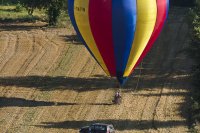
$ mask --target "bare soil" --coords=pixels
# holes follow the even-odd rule
[[[190,69],[192,62],[186,55],[187,48],[189,43],[189,30],[186,19],[187,10],[182,8],[175,8],[170,11],[168,20],[160,36],[151,51],[140,65],[136,69],[124,87],[120,89],[123,100],[121,105],[112,105],[113,94],[118,90],[116,79],[107,77],[100,67],[91,56],[83,45],[77,40],[75,32],[72,27],[70,28],[58,29],[45,27],[45,23],[38,22],[33,24],[29,23],[15,24],[0,24],[0,133],[77,133],[80,127],[96,122],[109,123],[113,124],[118,133],[166,133],[170,132],[175,133],[183,133],[188,131],[189,120],[190,94]]]

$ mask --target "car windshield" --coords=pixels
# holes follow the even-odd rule
[[[106,126],[100,125],[95,125],[95,130],[100,131],[107,131],[107,130]]]

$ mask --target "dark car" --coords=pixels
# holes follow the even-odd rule
[[[96,123],[94,124],[93,124],[89,126],[82,127],[79,132],[80,133],[115,133],[115,131],[113,126],[114,125],[110,124]]]

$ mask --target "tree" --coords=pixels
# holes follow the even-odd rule
[[[49,25],[56,25],[58,18],[61,13],[62,8],[66,6],[64,5],[67,5],[67,0],[19,0],[22,5],[27,9],[29,15],[32,15],[34,11],[36,8],[39,9],[45,9],[47,10],[46,14],[47,13],[49,21]]]
[[[195,1],[197,0],[171,0],[170,3],[172,6],[179,6],[190,7],[195,5]]]
[[[54,25],[55,26],[58,20],[59,15],[60,17],[61,11],[63,8],[65,4],[65,1],[67,0],[51,0],[51,1],[48,7],[47,11],[48,13],[49,25]]]
[[[189,54],[192,59],[193,59],[194,63],[192,74],[193,88],[193,103],[192,107],[193,113],[193,118],[196,120],[200,121],[200,92],[199,88],[200,84],[200,0],[196,0],[196,7],[192,8],[190,12],[190,17],[192,17],[191,21],[190,23],[192,24],[191,29],[192,27],[191,38],[191,44],[189,48]]]
[[[20,4],[22,4],[22,6],[24,6],[27,10],[29,15],[32,15],[34,11],[36,8],[40,9],[48,7],[50,0],[19,0]]]

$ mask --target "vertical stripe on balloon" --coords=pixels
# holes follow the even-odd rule
[[[149,52],[153,45],[160,33],[164,25],[165,21],[167,17],[167,7],[168,9],[167,2],[169,0],[157,0],[157,16],[156,23],[154,29],[154,30],[150,39],[145,49],[137,62],[137,63],[133,69],[132,68],[132,72],[136,66],[139,65],[139,64],[146,55]]]
[[[123,77],[124,72],[129,58],[130,52],[132,45],[133,42],[136,25],[136,0],[112,0],[112,30],[113,36],[114,46],[116,65],[116,71],[117,77]]]
[[[98,63],[98,61],[97,60],[90,49],[89,48],[85,42],[77,26],[74,15],[74,0],[68,0],[68,11],[70,18],[72,24],[79,38],[85,46],[89,52]]]
[[[89,19],[92,32],[97,46],[106,64],[111,76],[116,76],[116,68],[114,54],[114,49],[112,35],[112,0],[90,0],[89,5]]]
[[[147,44],[151,36],[155,25],[157,13],[157,7],[156,0],[137,0],[137,23],[135,36],[128,62],[126,68],[124,75],[124,77],[125,77],[129,76],[131,72],[133,67],[136,65],[137,61],[141,55]]]
[[[74,0],[74,15],[77,26],[80,32],[80,33],[84,39],[85,43],[87,44],[89,48],[92,52],[95,57],[96,58],[103,69],[108,75],[110,75],[107,68],[101,55],[97,47],[94,39],[92,34],[89,22],[88,8],[89,6],[89,0]]]

